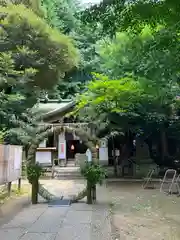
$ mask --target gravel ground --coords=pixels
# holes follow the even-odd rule
[[[140,183],[132,183],[114,182],[112,183],[108,183],[107,186],[109,196],[111,203],[111,210],[113,215],[112,220],[113,239],[128,240],[146,240],[144,239],[153,240],[180,240],[180,199],[176,195],[168,196],[164,194],[159,192],[159,186],[155,189],[143,190]]]

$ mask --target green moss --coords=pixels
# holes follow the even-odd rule
[[[0,204],[1,204],[10,199],[11,198],[19,196],[26,195],[30,193],[30,186],[29,184],[25,185],[22,185],[20,190],[18,190],[18,186],[17,184],[13,184],[12,186],[10,198],[8,195],[8,192],[6,191],[5,190],[0,192]]]

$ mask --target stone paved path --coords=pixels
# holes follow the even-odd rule
[[[86,183],[85,180],[79,180],[81,179],[73,180],[60,180],[52,179],[50,180],[40,180],[40,183],[44,185],[44,187],[48,189],[52,194],[58,197],[63,196],[64,198],[68,198],[69,196],[78,194],[81,191],[86,187]]]
[[[108,199],[105,187],[98,187],[97,191],[98,193],[98,203],[94,205],[88,205],[84,203],[80,203],[74,204],[68,207],[49,207],[45,203],[34,206],[30,206],[22,211],[18,214],[9,222],[0,227],[0,239],[5,240],[111,240],[111,235],[110,214],[109,210]]]

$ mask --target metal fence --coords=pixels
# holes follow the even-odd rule
[[[0,185],[18,180],[20,177],[21,179],[22,160],[22,146],[14,145],[4,145],[0,144]]]

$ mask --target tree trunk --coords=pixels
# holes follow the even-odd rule
[[[37,204],[38,202],[38,192],[39,184],[37,179],[35,179],[34,181],[33,179],[32,185],[32,189],[31,200],[32,204]]]
[[[117,164],[115,155],[115,151],[114,140],[113,135],[111,139],[112,141],[113,155],[113,160],[114,170],[114,174],[116,178],[117,176]]]
[[[117,168],[118,164],[117,163],[117,158],[115,156],[114,161],[114,173],[115,177],[118,177],[118,173]]]
[[[162,129],[160,135],[161,133],[161,154],[162,162],[167,155],[168,157],[168,150],[167,141],[165,129]]]
[[[96,200],[96,186],[95,184],[92,188],[92,199],[94,203]]]
[[[131,154],[133,146],[133,136],[131,131],[129,130],[128,129],[125,133],[124,145],[122,147],[121,157],[120,158],[123,166],[122,173],[123,178],[124,176],[124,166],[128,164],[128,160],[131,156]]]
[[[88,180],[87,182],[87,204],[92,204],[92,187],[90,182]]]

